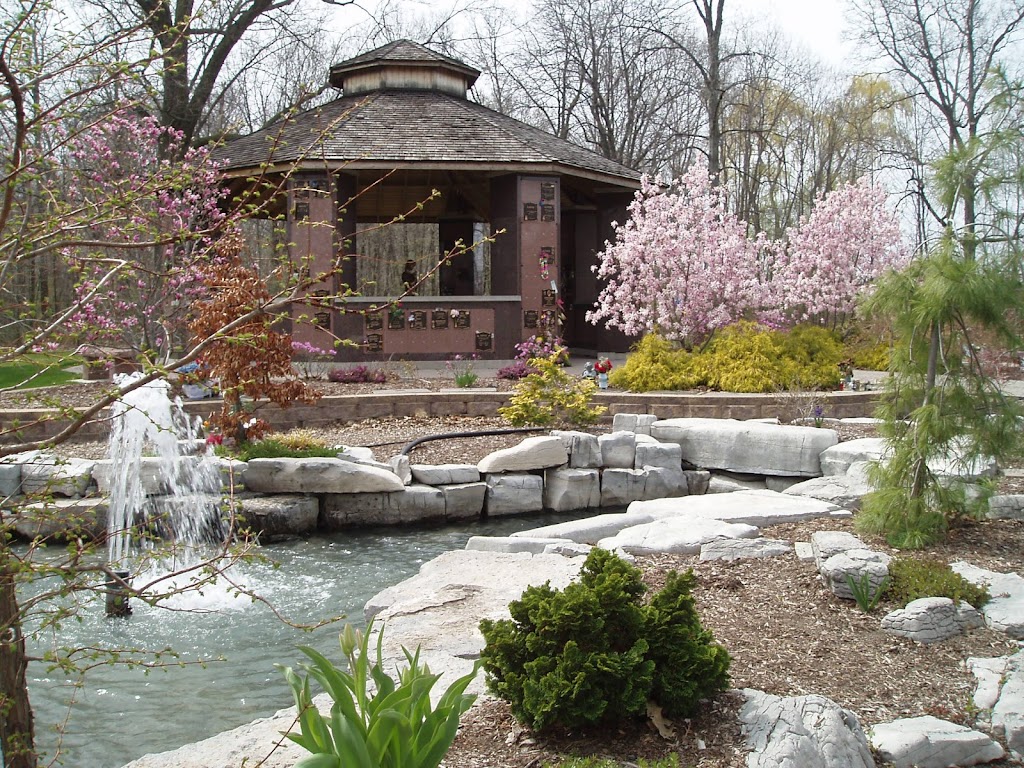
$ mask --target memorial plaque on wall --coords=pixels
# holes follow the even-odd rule
[[[552,307],[556,306],[557,298],[556,290],[551,289],[542,290],[542,305],[546,307]]]
[[[412,329],[427,329],[427,312],[424,310],[417,310],[409,313],[410,314],[409,321],[409,327]]]
[[[523,316],[523,325],[527,328],[534,328],[538,327],[539,319],[539,312],[536,310],[525,310]]]
[[[540,208],[540,220],[544,222],[555,222],[555,209],[554,205],[541,203]]]
[[[433,310],[431,314],[431,327],[434,329],[444,329],[448,327],[449,323],[449,313],[445,310]]]
[[[324,311],[322,312],[317,312],[314,316],[316,326],[323,328],[330,328],[331,314],[332,313]]]
[[[536,221],[538,218],[538,205],[535,203],[530,202],[524,203],[523,210],[523,217],[524,221]]]
[[[304,183],[307,189],[311,190],[318,193],[327,193],[329,186],[328,180],[325,178],[314,178],[305,180]]]
[[[478,351],[491,351],[493,347],[493,334],[486,332],[476,332],[475,337],[475,349]]]
[[[541,201],[550,201],[555,199],[555,184],[551,182],[542,182],[540,186],[541,194]]]
[[[454,327],[463,329],[471,327],[471,314],[469,310],[459,310],[454,320]]]
[[[389,313],[388,320],[388,330],[403,330],[405,327],[405,316],[403,311]]]
[[[383,338],[382,334],[369,334],[366,338],[366,350],[369,352],[379,352],[383,351]]]
[[[383,315],[379,312],[365,314],[365,326],[366,330],[381,330],[383,327]]]
[[[294,220],[299,221],[306,221],[309,217],[309,202],[297,202],[294,207]]]

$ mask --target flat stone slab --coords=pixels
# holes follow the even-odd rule
[[[545,509],[556,511],[568,511],[590,509],[599,507],[601,500],[600,475],[598,469],[586,468],[557,467],[544,470],[543,505]]]
[[[75,458],[61,459],[44,455],[31,462],[21,464],[21,492],[25,494],[49,494],[70,497],[80,496],[85,494],[92,479],[92,471],[95,465],[94,461]]]
[[[481,460],[476,466],[481,474],[489,474],[507,472],[521,472],[559,466],[568,462],[568,454],[561,438],[553,436],[539,436],[524,439],[519,445],[493,452]]]
[[[574,468],[597,468],[601,466],[601,449],[596,435],[578,431],[552,431],[551,435],[559,438],[569,455],[569,467]]]
[[[1003,736],[1009,748],[1019,759],[1024,753],[1024,649],[1010,657],[988,658],[971,658],[967,660],[968,667],[978,680],[978,686],[973,698],[975,705],[981,710],[988,713],[991,729],[997,735]]]
[[[14,515],[14,527],[18,534],[24,538],[31,540],[36,538],[64,540],[76,536],[97,539],[106,533],[108,514],[108,499],[92,497],[78,499],[54,498],[45,502],[39,502],[19,506]]]
[[[864,541],[851,533],[838,531],[817,531],[812,534],[810,544],[817,569],[820,570],[823,563],[834,555],[850,550],[868,548]]]
[[[450,484],[474,483],[480,481],[481,476],[479,471],[475,465],[463,464],[452,464],[434,465],[414,464],[410,466],[411,476],[417,483],[436,486]]]
[[[897,768],[947,768],[951,766],[973,766],[1004,758],[1005,751],[1000,744],[984,733],[931,716],[921,716],[875,725],[870,731],[871,744],[885,760]]]
[[[874,768],[875,764],[866,736],[855,715],[827,698],[819,695],[781,697],[745,688],[746,702],[739,712],[747,748],[751,751],[747,759],[747,768]]]
[[[628,507],[627,514],[644,514],[659,517],[684,516],[688,518],[714,519],[732,523],[741,523],[764,528],[775,524],[797,522],[836,516],[848,517],[850,513],[826,502],[764,490],[750,490],[724,494],[706,495],[632,502]]]
[[[563,545],[573,543],[564,539],[518,536],[473,536],[466,542],[465,550],[490,552],[509,553],[525,552],[536,554],[544,553],[550,545]]]
[[[486,479],[485,513],[489,515],[498,516],[521,514],[541,511],[543,507],[543,480],[541,476],[525,473],[513,473],[501,475],[489,475]]]
[[[550,538],[565,539],[581,544],[596,545],[599,540],[616,535],[625,528],[655,520],[653,515],[616,513],[606,513],[590,517],[536,528],[511,534],[512,537]]]
[[[839,442],[835,430],[722,419],[680,418],[657,421],[651,427],[651,435],[661,441],[677,443],[682,447],[682,460],[698,468],[719,469],[751,474],[814,477],[821,475],[820,453]]]
[[[845,474],[854,463],[876,461],[882,458],[885,451],[886,442],[884,438],[867,437],[844,441],[825,449],[820,456],[822,475],[827,476]]]
[[[377,467],[334,458],[274,458],[250,460],[242,474],[243,481],[249,490],[262,493],[324,493],[333,494],[390,492],[404,490],[405,484],[394,472]]]
[[[547,554],[507,553],[459,550],[445,553],[423,565],[418,574],[377,594],[366,603],[365,612],[367,620],[374,617],[386,624],[384,650],[386,658],[396,660],[402,657],[400,646],[412,649],[421,647],[421,659],[434,672],[444,674],[436,687],[439,692],[456,676],[467,674],[485,644],[478,628],[481,618],[509,618],[508,603],[519,598],[528,586],[550,582],[555,589],[564,588],[579,572],[585,558]],[[470,692],[483,692],[483,674],[471,685]]]
[[[804,481],[789,487],[783,493],[796,496],[818,499],[852,511],[860,510],[863,498],[874,490],[867,476],[868,462],[861,461],[853,463],[846,474],[829,475]]]
[[[1000,573],[986,570],[964,562],[951,563],[951,568],[973,584],[987,586],[992,599],[981,609],[987,626],[993,630],[1002,632],[1017,640],[1024,640],[1024,579],[1016,573]]]
[[[704,561],[712,561],[719,560],[732,561],[744,559],[757,559],[787,555],[793,551],[793,546],[789,541],[761,538],[752,539],[725,539],[710,542],[701,546],[699,560]]]
[[[614,536],[598,541],[598,547],[614,551],[620,550],[634,555],[660,553],[697,554],[705,544],[720,539],[756,538],[760,531],[751,525],[724,522],[712,519],[670,517],[624,529]]]

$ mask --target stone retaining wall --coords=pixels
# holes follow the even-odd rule
[[[607,406],[606,423],[617,413],[656,414],[661,418],[687,418],[691,417],[748,419],[777,417],[786,420],[810,410],[809,401],[821,407],[824,415],[831,418],[867,417],[873,415],[879,401],[879,392],[827,392],[802,395],[778,394],[743,394],[716,392],[688,393],[637,393],[606,391],[595,394],[594,403]],[[423,390],[398,390],[359,395],[328,396],[311,405],[296,404],[285,410],[272,405],[260,409],[260,414],[279,432],[292,428],[380,418],[414,416],[496,416],[499,407],[506,405],[511,393],[474,389],[451,389],[438,392]],[[56,411],[44,409],[0,410],[0,442],[43,440],[55,435],[68,423]],[[75,437],[82,440],[105,439],[109,431],[105,410],[98,419],[85,425]],[[205,417],[221,407],[218,399],[186,401],[185,408],[188,413]]]
[[[564,431],[525,439],[518,446],[496,451],[476,464],[417,465],[401,454],[379,462],[368,448],[350,448],[339,453],[337,458],[293,459],[255,459],[247,463],[218,458],[223,496],[230,494],[247,526],[267,537],[337,530],[360,525],[391,525],[433,521],[462,521],[487,516],[515,515],[546,510],[561,512],[618,508],[633,502],[733,490],[731,483],[719,483],[720,468],[742,467],[744,487],[766,489],[771,479],[788,486],[823,474],[822,456],[834,449],[839,437],[834,430],[734,420],[664,419],[648,414],[616,414],[609,434]],[[17,532],[28,538],[39,535],[40,520],[46,520],[48,534],[101,535],[105,528],[106,497],[115,470],[109,461],[58,460],[39,451],[0,460],[0,499],[10,499]],[[159,507],[160,495],[166,492],[145,459],[141,468],[144,487]],[[26,504],[21,494],[40,495],[39,505]],[[44,500],[45,496],[61,497],[60,503]],[[197,461],[197,457],[184,457],[183,464]]]

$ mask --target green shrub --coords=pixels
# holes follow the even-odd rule
[[[509,702],[516,718],[538,731],[554,726],[571,728],[611,722],[643,714],[652,695],[669,716],[692,712],[700,700],[727,686],[728,654],[701,628],[690,593],[694,577],[671,575],[667,586],[646,605],[641,600],[646,589],[639,570],[606,550],[593,549],[586,561],[578,579],[560,592],[547,585],[527,588],[521,599],[510,604],[511,620],[480,622],[486,645],[481,656],[490,691]]]
[[[548,357],[532,358],[527,362],[534,371],[518,382],[507,406],[498,409],[499,414],[514,426],[546,426],[564,424],[584,426],[594,423],[606,409],[602,406],[592,405],[592,398],[597,388],[595,382],[571,376],[564,370],[557,352]]]
[[[645,392],[659,390],[682,390],[695,388],[704,384],[704,377],[698,368],[693,365],[693,356],[683,349],[676,347],[668,340],[655,334],[649,334],[636,344],[624,364],[612,370],[609,376],[609,383],[614,387],[635,392]]]
[[[285,439],[277,438],[269,438],[244,443],[240,446],[236,455],[239,460],[244,461],[261,458],[300,458],[323,457],[337,457],[338,449],[322,445],[310,444],[297,446]]]
[[[852,361],[855,368],[866,370],[885,371],[889,369],[891,345],[887,342],[880,342],[873,345],[862,345],[848,348],[846,354]]]
[[[839,362],[844,358],[844,349],[834,333],[816,326],[798,326],[787,332],[775,331],[750,322],[741,322],[720,330],[703,351],[691,353],[673,346],[671,342],[654,335],[648,335],[638,343],[624,365],[611,373],[610,384],[630,391],[675,390],[703,387],[732,392],[777,392],[798,387],[806,390],[835,389],[840,381]]]
[[[896,558],[890,562],[889,568],[890,580],[886,595],[899,602],[905,604],[917,599],[928,597],[946,597],[958,602],[963,601],[980,610],[991,598],[986,588],[974,585],[952,570],[949,565],[939,559],[904,556]]]

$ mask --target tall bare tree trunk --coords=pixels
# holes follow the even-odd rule
[[[10,552],[0,544],[0,595],[0,747],[2,751],[4,768],[37,768],[37,756],[35,751],[33,715],[29,699],[27,681],[27,660],[24,636],[22,631],[20,609],[17,598],[15,572],[11,567]]]

